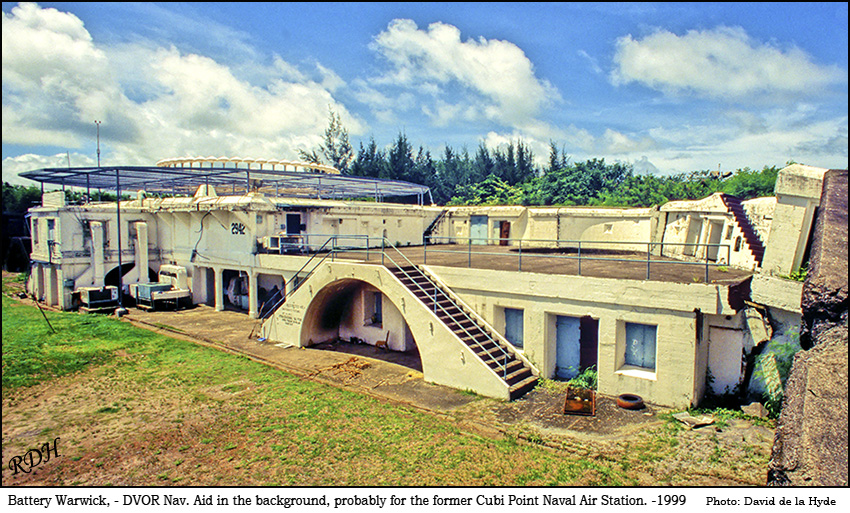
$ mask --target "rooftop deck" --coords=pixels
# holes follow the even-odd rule
[[[437,266],[460,267],[564,275],[585,276],[618,279],[659,281],[677,283],[713,283],[730,285],[738,283],[751,276],[753,272],[702,262],[690,262],[654,255],[648,257],[646,253],[604,250],[583,250],[580,257],[575,249],[547,250],[540,249],[519,251],[516,247],[491,245],[483,246],[471,246],[463,244],[442,244],[436,245],[403,247],[398,249],[411,263]],[[367,251],[362,250],[339,253],[336,258],[355,259],[378,263],[381,258],[380,249]],[[394,250],[388,249],[387,256],[401,266],[405,263]]]

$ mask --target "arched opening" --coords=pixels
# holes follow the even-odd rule
[[[329,350],[374,358],[421,371],[422,365],[419,350],[401,310],[381,291],[369,283],[354,279],[343,279],[328,285],[317,293],[304,314],[301,331],[301,345],[323,350]]]
[[[118,286],[118,266],[116,266],[108,272],[104,278],[104,284],[107,286]],[[127,275],[135,267],[135,263],[132,262],[128,263],[122,264],[121,269],[123,270],[122,277]],[[154,283],[158,281],[158,274],[152,269],[148,267],[148,281]],[[127,285],[126,281],[122,280],[123,285]]]

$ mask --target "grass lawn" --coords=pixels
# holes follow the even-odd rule
[[[7,465],[2,470],[2,485],[154,485],[245,486],[256,485],[389,486],[478,486],[695,484],[693,474],[744,476],[742,484],[759,484],[754,477],[766,463],[769,450],[744,444],[732,470],[724,454],[712,474],[711,464],[688,460],[691,440],[675,422],[630,441],[604,444],[577,440],[568,451],[555,451],[506,436],[492,438],[461,431],[453,420],[410,410],[347,391],[315,383],[243,358],[157,334],[108,317],[59,312],[46,312],[57,333],[52,332],[39,311],[4,296],[2,300],[3,372],[3,461],[59,437],[59,455],[31,474],[13,476]],[[721,441],[697,440],[717,448]]]

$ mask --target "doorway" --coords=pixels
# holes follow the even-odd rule
[[[470,233],[471,243],[474,245],[486,245],[488,242],[488,216],[484,215],[474,215],[470,217]]]
[[[301,223],[301,215],[298,213],[286,213],[286,231],[287,235],[298,235],[302,232]]]
[[[499,221],[499,235],[500,239],[499,244],[501,246],[509,246],[510,228],[510,221]]]
[[[598,356],[598,320],[589,316],[579,317],[564,316],[558,315],[555,322],[556,352],[556,358],[555,377],[561,379],[572,379],[584,370],[597,364]]]

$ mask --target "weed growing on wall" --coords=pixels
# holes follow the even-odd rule
[[[801,349],[798,328],[791,328],[785,332],[784,342],[771,344],[771,350],[760,355],[756,362],[754,377],[764,380],[765,390],[763,394],[766,408],[772,417],[776,418],[779,414],[784,393],[784,387],[792,366],[795,354]]]

